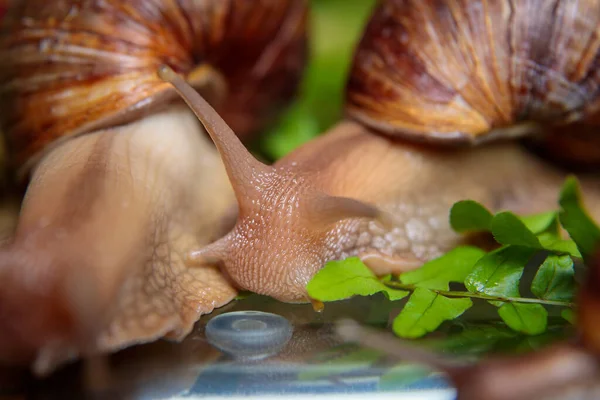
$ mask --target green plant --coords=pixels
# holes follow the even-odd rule
[[[445,321],[456,319],[473,306],[473,301],[485,301],[496,307],[499,317],[514,331],[534,336],[546,331],[548,318],[547,307],[560,307],[563,318],[572,323],[574,314],[576,288],[574,265],[576,260],[588,260],[593,250],[593,244],[600,241],[600,229],[588,215],[582,202],[579,186],[576,178],[568,178],[560,193],[559,210],[536,215],[518,216],[510,212],[491,213],[480,204],[469,200],[456,203],[450,211],[450,223],[454,230],[461,233],[490,232],[498,244],[498,248],[487,252],[474,246],[461,246],[427,263],[418,269],[395,276],[376,277],[358,258],[330,262],[308,283],[307,290],[312,298],[325,302],[345,299],[357,295],[366,296],[381,292],[392,302],[411,295],[393,323],[393,331],[403,338],[417,338],[435,330]],[[529,266],[537,269],[530,286],[531,296],[522,296],[519,287],[525,269]],[[464,290],[449,289],[452,282],[464,285]],[[568,232],[570,239],[561,238],[561,226]],[[542,262],[530,265],[538,257]]]

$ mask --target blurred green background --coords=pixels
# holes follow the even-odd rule
[[[329,128],[339,120],[342,114],[343,91],[355,46],[377,0],[311,0],[311,15],[309,36],[310,40],[310,58],[300,90],[299,96],[284,114],[275,126],[261,137],[255,147],[268,159],[275,160]]]

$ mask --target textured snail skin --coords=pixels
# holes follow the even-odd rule
[[[41,153],[68,137],[134,120],[164,105],[174,92],[156,76],[156,69],[164,62],[193,81],[206,79],[205,75],[198,76],[198,65],[209,66],[222,77],[228,94],[218,108],[227,121],[235,127],[240,135],[246,135],[264,126],[295,93],[306,59],[307,2],[303,0],[207,0],[199,1],[141,0],[127,1],[25,0],[11,5],[0,32],[0,105],[3,111],[0,120],[4,126],[15,165],[29,167],[34,164]]]
[[[237,224],[229,234],[212,245],[191,254],[200,265],[220,261],[228,275],[238,286],[286,301],[309,301],[304,287],[325,262],[357,255],[378,274],[415,268],[460,243],[460,238],[449,228],[448,210],[456,200],[475,199],[494,211],[509,210],[525,214],[556,209],[556,197],[566,174],[531,156],[515,143],[502,143],[498,139],[527,134],[533,128],[544,131],[545,125],[594,119],[598,103],[597,60],[600,56],[600,37],[596,32],[600,15],[600,1],[532,0],[435,0],[385,0],[378,3],[357,50],[347,86],[346,105],[348,119],[268,168],[252,159],[227,126],[194,93],[182,89],[184,82],[163,71],[162,77],[178,86],[217,144],[237,196],[240,209]],[[600,218],[600,181],[592,175],[583,183],[587,204],[593,215]],[[418,146],[417,142],[489,143],[474,150],[471,146]]]
[[[215,239],[216,227],[234,199],[221,162],[210,142],[202,134],[198,122],[188,110],[177,107],[126,126],[81,136],[65,143],[48,154],[35,169],[22,209],[14,239],[0,253],[0,361],[33,363],[34,372],[46,374],[60,363],[76,356],[115,350],[136,343],[154,340],[163,336],[179,339],[188,333],[199,316],[231,300],[237,292],[215,268],[186,269],[184,257],[189,250]]]
[[[305,287],[314,274],[328,261],[358,256],[379,275],[416,268],[460,243],[462,238],[449,227],[448,212],[454,202],[465,199],[477,200],[493,211],[508,210],[526,214],[556,209],[556,197],[566,175],[532,156],[516,143],[498,143],[474,149],[449,149],[408,144],[382,136],[355,122],[343,121],[322,136],[291,153],[271,166],[264,165],[253,158],[233,132],[206,101],[174,73],[161,70],[161,76],[174,84],[203,123],[221,154],[238,201],[239,213],[235,227],[225,236],[212,244],[191,254],[190,258],[201,264],[220,262],[224,271],[238,287],[290,302],[305,302],[309,300]],[[584,192],[595,216],[600,216],[600,188],[597,177],[584,182]]]

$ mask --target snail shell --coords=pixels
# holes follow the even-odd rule
[[[599,107],[600,19],[600,0],[573,1],[567,0],[429,0],[388,0],[380,3],[368,25],[355,58],[347,91],[347,111],[350,116],[376,129],[415,140],[449,143],[475,143],[527,134],[539,124],[558,124],[581,120],[593,115]]]
[[[306,31],[307,9],[305,0],[271,0],[145,1],[93,0],[84,2],[72,0],[51,1],[33,0],[17,4],[9,11],[0,36],[0,57],[4,60],[0,68],[0,92],[1,120],[8,138],[14,164],[27,168],[51,145],[72,136],[131,121],[165,104],[174,92],[156,76],[157,66],[167,64],[186,76],[193,85],[198,71],[195,67],[209,65],[223,76],[231,92],[226,102],[218,109],[241,134],[256,130],[294,94],[306,56]]]

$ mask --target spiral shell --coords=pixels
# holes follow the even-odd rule
[[[532,125],[562,124],[580,120],[596,112],[599,106],[600,58],[600,0],[383,0],[375,10],[357,51],[347,89],[347,111],[349,115],[379,130],[417,140],[450,143],[477,143],[508,136],[528,134]]]
[[[157,77],[156,70],[162,64],[167,64],[182,75],[193,74],[198,65],[209,65],[224,77],[228,88],[228,97],[218,109],[235,129],[243,133],[258,129],[293,96],[301,77],[307,54],[306,29],[308,7],[306,0],[56,0],[24,0],[10,8],[0,36],[0,87],[1,122],[8,139],[14,163],[19,166],[31,165],[50,145],[72,136],[130,121],[165,105],[175,94],[171,87]]]

